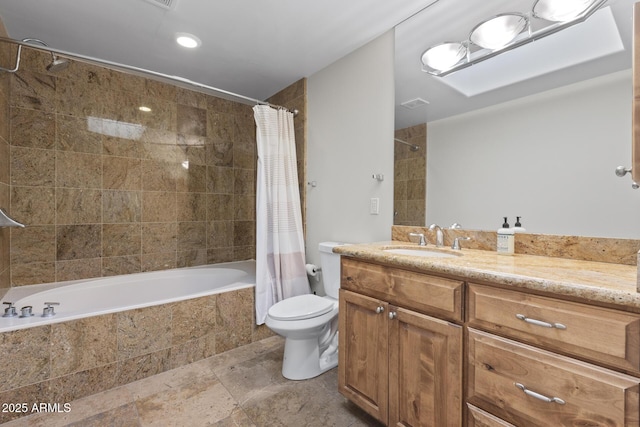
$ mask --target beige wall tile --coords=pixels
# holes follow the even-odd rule
[[[33,148],[50,149],[54,148],[56,132],[56,123],[54,114],[37,110],[33,110],[21,108],[11,108],[11,125],[12,145]]]
[[[137,191],[109,191],[105,190],[103,193],[103,203],[102,210],[104,223],[125,223],[140,222],[142,218],[142,193]]]
[[[0,334],[0,352],[3,356],[3,362],[0,366],[0,375],[3,379],[0,385],[0,392],[47,380],[50,374],[49,356],[50,326],[42,326]]]
[[[118,361],[123,361],[130,358],[156,352],[170,347],[171,341],[171,308],[165,305],[163,306],[156,306],[122,312],[116,314],[117,318],[117,334],[118,350],[117,357]]]
[[[96,258],[101,256],[101,233],[102,229],[101,225],[96,224],[92,225],[62,225],[56,227],[56,246],[57,260],[66,260],[92,258]]]
[[[57,224],[82,224],[93,223],[97,224],[102,222],[102,190],[83,189],[71,188],[58,188],[56,191],[56,220]]]
[[[11,185],[38,186],[54,186],[55,180],[55,152],[52,150],[18,147],[11,147],[11,164],[10,168],[11,172]]]
[[[117,349],[116,320],[114,313],[51,325],[51,342],[56,344],[51,346],[51,377],[57,377],[98,367],[116,362]]]

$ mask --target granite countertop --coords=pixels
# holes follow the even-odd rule
[[[334,252],[367,261],[377,262],[399,267],[409,268],[426,272],[459,277],[467,281],[487,282],[554,295],[561,297],[620,308],[635,312],[640,312],[640,295],[637,291],[637,266],[521,254],[503,255],[493,251],[466,249],[455,251],[430,245],[423,247],[405,242],[390,241],[373,243],[347,245],[334,248]],[[422,249],[452,253],[458,256],[442,258],[392,254],[383,250],[391,248],[401,248]]]

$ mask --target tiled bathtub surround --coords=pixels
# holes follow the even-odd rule
[[[19,72],[11,76],[10,117],[10,180],[11,214],[29,227],[11,231],[10,261],[12,286],[130,273],[253,258],[255,253],[255,126],[250,106],[81,62],[72,62],[66,70],[53,74],[46,71],[49,54],[25,48]],[[7,275],[0,270],[0,287],[8,286]],[[302,103],[298,108],[304,111],[304,84],[302,80]],[[139,111],[140,105],[151,108],[150,112]],[[0,187],[6,187],[2,180],[0,164]]]
[[[0,73],[0,207],[8,212],[10,205],[10,163],[9,159],[10,155],[9,134],[9,75],[6,73]],[[9,254],[10,236],[10,230],[7,228],[0,228],[0,288],[7,287],[10,280],[10,258]],[[9,46],[0,44],[0,64],[7,64],[11,62],[9,52]],[[4,26],[0,20],[0,36],[6,37],[6,32]],[[0,291],[0,296],[4,293]]]
[[[2,356],[0,394],[0,402],[33,402],[64,403],[181,366],[271,336],[271,332],[263,326],[257,328],[253,319],[253,287],[164,305],[132,310],[0,334],[0,352]],[[1,413],[0,423],[20,415]]]

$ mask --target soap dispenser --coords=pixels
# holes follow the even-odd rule
[[[514,234],[515,234],[514,229],[510,228],[506,217],[504,217],[504,222],[502,225],[502,227],[497,230],[497,253],[502,254],[509,255],[514,253],[514,243],[515,239]]]
[[[519,216],[515,217],[517,218],[516,222],[514,225],[514,232],[517,233],[522,233],[526,232],[526,230],[522,225],[520,221],[520,218],[523,218]]]

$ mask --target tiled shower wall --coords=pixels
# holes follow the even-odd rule
[[[10,214],[29,227],[11,230],[10,273],[0,276],[0,287],[15,286],[164,269],[253,258],[255,254],[255,127],[250,106],[148,79],[80,62],[72,62],[66,70],[56,73],[45,71],[51,55],[25,47],[19,72],[10,77],[10,147],[0,140],[4,150],[10,148]],[[281,93],[298,96],[303,91],[300,109],[304,110],[304,80]],[[0,164],[0,203],[5,184]],[[150,107],[150,112],[139,111],[140,106]]]
[[[426,123],[395,131],[394,137],[419,147],[418,151],[411,151],[409,146],[394,141],[394,225],[408,225],[421,226],[425,225],[426,205],[426,155],[427,127]]]
[[[9,155],[10,151],[9,140],[9,76],[7,73],[0,73],[0,208],[8,212],[10,196]],[[10,280],[10,258],[9,251],[10,233],[9,229],[0,227],[0,288],[7,286]],[[9,46],[0,44],[0,64],[6,68],[10,62],[9,53]],[[6,37],[6,32],[3,24],[0,21],[0,36]]]

